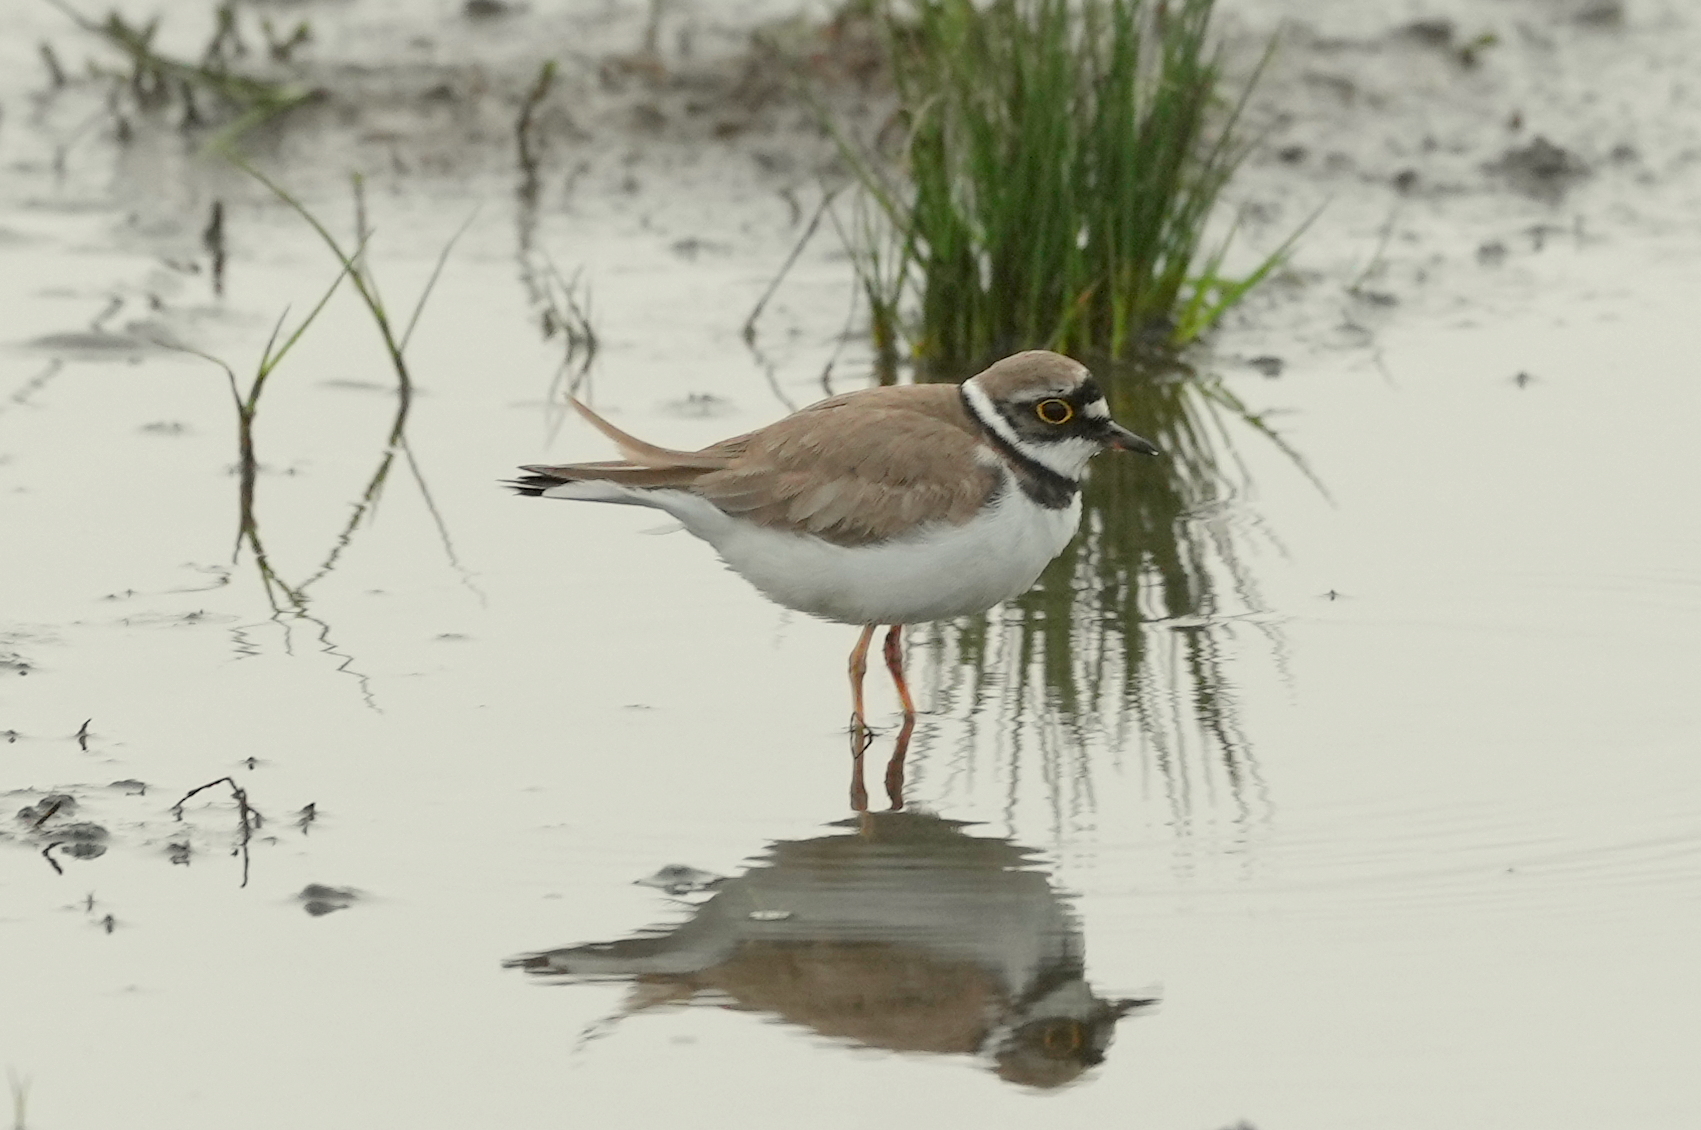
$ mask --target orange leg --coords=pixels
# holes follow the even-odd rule
[[[866,813],[868,808],[868,795],[864,777],[864,763],[863,748],[853,748],[853,761],[850,791],[850,801],[853,812]]]
[[[904,772],[906,755],[914,729],[915,720],[912,714],[906,718],[897,736],[885,773],[885,787],[892,811],[902,810],[904,806]]]
[[[903,708],[904,722],[906,726],[913,726],[916,716],[915,706],[904,676],[901,646],[901,633],[902,625],[891,625],[885,639],[884,654],[887,667],[892,677]]]
[[[865,626],[850,657],[849,670],[853,701],[853,711],[851,723],[853,754],[859,756],[873,738],[865,720],[863,686],[867,663],[867,655],[876,626],[871,624]]]
[[[904,762],[916,721],[915,706],[904,675],[901,642],[902,625],[891,625],[884,642],[884,657],[903,708],[903,722],[886,769],[885,780],[886,791],[893,810],[903,809]]]

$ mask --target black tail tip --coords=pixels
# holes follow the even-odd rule
[[[543,495],[546,490],[552,486],[557,485],[561,481],[544,476],[533,474],[510,480],[502,480],[501,484],[523,496],[536,497]]]

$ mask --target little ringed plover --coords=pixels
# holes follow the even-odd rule
[[[1081,519],[1080,484],[1090,458],[1106,448],[1157,455],[1157,447],[1113,421],[1102,392],[1085,365],[1056,353],[1036,349],[1004,358],[960,385],[934,384],[876,387],[832,397],[752,432],[692,452],[661,448],[628,435],[574,399],[575,408],[618,447],[622,460],[553,466],[528,465],[512,486],[524,495],[645,506],[665,511],[714,548],[726,565],[779,605],[825,619],[863,627],[850,659],[854,733],[859,744],[865,737],[862,684],[870,642],[878,625],[889,625],[884,652],[909,727],[916,713],[902,670],[901,626],[980,612],[1026,591],[1074,535]]]

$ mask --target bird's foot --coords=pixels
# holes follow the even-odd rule
[[[849,731],[851,739],[851,749],[853,757],[861,757],[872,744],[877,732],[870,728],[861,714],[853,714],[850,722]]]
[[[856,713],[852,716],[850,728],[851,738],[852,772],[850,794],[850,800],[853,811],[866,812],[868,807],[868,796],[863,777],[864,763],[864,754],[873,741],[873,734],[860,714]]]

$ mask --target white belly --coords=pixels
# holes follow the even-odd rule
[[[671,491],[649,493],[655,504],[677,516],[691,532],[711,543],[728,566],[778,604],[825,619],[853,624],[922,622],[978,613],[1027,591],[1077,531],[1080,518],[1079,495],[1064,509],[1050,510],[1036,505],[1011,481],[994,505],[963,526],[935,524],[912,536],[872,545],[849,547],[734,520],[694,495]]]

